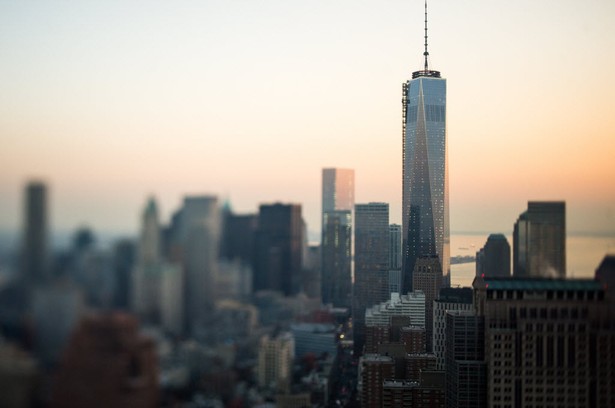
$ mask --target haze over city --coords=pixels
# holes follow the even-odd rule
[[[423,2],[403,1],[222,2],[111,2],[100,3],[4,2],[0,5],[0,142],[0,229],[18,231],[21,225],[22,188],[29,178],[43,179],[49,186],[51,228],[67,231],[86,223],[95,229],[136,233],[140,212],[149,194],[157,197],[165,220],[186,194],[213,193],[230,200],[236,212],[256,211],[259,202],[300,202],[310,231],[320,230],[320,169],[329,166],[354,168],[356,172],[356,202],[389,201],[391,222],[401,222],[401,85],[421,64]],[[480,2],[433,1],[430,5],[430,65],[449,80],[448,121],[452,231],[500,231],[507,233],[529,199],[566,200],[568,231],[615,233],[615,167],[612,162],[615,151],[615,78],[615,29],[612,24],[615,8],[612,1]]]

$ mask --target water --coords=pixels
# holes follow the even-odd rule
[[[575,235],[571,234],[567,238],[566,244],[567,258],[567,278],[593,278],[596,269],[606,254],[615,254],[615,236],[601,236]],[[473,256],[486,242],[488,234],[451,234],[451,256]],[[451,286],[470,286],[475,276],[475,262],[470,263],[451,265]],[[512,236],[506,236],[511,247],[512,256]]]

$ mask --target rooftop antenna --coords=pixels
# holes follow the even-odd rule
[[[424,32],[425,30],[424,41],[425,41],[424,46],[425,46],[425,50],[423,54],[425,58],[424,67],[424,71],[428,71],[428,58],[429,54],[428,49],[428,33],[427,28],[428,30],[427,24],[428,20],[427,19],[427,0],[425,0],[425,25]]]

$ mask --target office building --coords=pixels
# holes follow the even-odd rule
[[[487,407],[486,389],[487,383],[485,353],[485,325],[483,316],[477,316],[474,311],[455,310],[446,312],[446,356],[445,360],[446,382],[446,408],[474,407],[481,408]],[[493,364],[499,364],[499,360],[495,360]]]
[[[472,288],[466,288],[444,288],[440,290],[439,296],[434,302],[434,307],[433,314],[434,318],[433,327],[433,352],[436,356],[436,368],[439,370],[445,370],[446,344],[446,311],[473,311],[473,293]]]
[[[139,334],[137,320],[129,315],[116,313],[91,316],[82,319],[73,334],[53,383],[49,406],[66,408],[77,407],[152,407],[159,405],[159,370],[154,341]]]
[[[514,226],[513,239],[513,276],[521,278],[528,277],[552,277],[563,278],[566,274],[566,237],[565,202],[561,201],[555,202],[535,202],[529,201],[527,210],[520,215]]]
[[[445,393],[444,376],[442,372],[434,371],[422,371],[418,381],[406,380],[384,380],[383,387],[382,408],[413,408],[417,407],[434,408],[444,408],[445,404]]]
[[[254,281],[253,287],[254,291],[265,290],[273,290],[289,296],[299,293],[301,281],[302,264],[303,222],[301,214],[301,204],[284,204],[278,203],[260,205],[259,210],[258,228],[256,235],[256,259],[253,277]]]
[[[395,363],[393,358],[388,356],[384,356],[377,354],[366,354],[359,360],[359,387],[358,392],[360,396],[360,404],[362,408],[378,408],[382,407],[382,398],[383,382],[386,380],[394,379],[395,375]]]
[[[25,206],[23,238],[21,260],[21,276],[23,280],[29,284],[42,284],[47,282],[49,278],[49,256],[47,194],[47,188],[44,183],[37,181],[33,181],[26,185],[24,202]]]
[[[342,307],[349,308],[351,305],[351,295],[352,287],[351,274],[352,219],[352,215],[351,211],[342,210],[338,211],[328,211],[323,214],[323,228],[321,252],[322,259],[321,270],[321,294],[323,304],[331,304],[335,307]]]
[[[615,407],[615,316],[609,308],[609,303],[602,283],[592,279],[500,278],[486,278],[476,277],[473,283],[477,315],[484,317],[486,359],[488,363],[488,406],[498,408],[522,406],[527,407]]]
[[[355,351],[361,353],[364,341],[364,318],[366,309],[389,298],[388,288],[389,244],[389,205],[384,203],[355,204],[355,279],[353,293],[353,328]]]
[[[157,205],[154,198],[150,198],[147,203],[142,216],[141,231],[138,248],[137,259],[137,263],[134,274],[134,280],[132,285],[133,291],[133,310],[144,322],[158,322],[160,315],[160,281],[161,257],[162,253],[161,232]]]
[[[484,246],[476,253],[476,276],[484,275],[490,277],[508,277],[511,273],[511,260],[510,246],[506,238],[503,234],[490,234]]]
[[[216,300],[216,294],[214,290],[217,276],[217,264],[219,252],[221,222],[217,196],[203,196],[190,196],[185,198],[182,208],[174,220],[173,231],[174,238],[170,247],[171,255],[170,259],[174,264],[176,259],[180,259],[184,270],[184,302],[183,311],[186,329],[194,331],[198,325],[203,325]]]
[[[449,201],[446,117],[446,79],[442,78],[440,72],[429,69],[427,45],[427,7],[425,3],[425,45],[423,69],[412,73],[412,79],[402,85],[403,140],[402,215],[403,261],[403,294],[413,290],[413,274],[417,258],[436,255],[442,267],[445,285],[449,283],[450,263]]]
[[[321,241],[321,294],[323,304],[331,304],[335,307],[351,307],[352,273],[352,213],[354,206],[354,170],[350,169],[326,168],[322,170],[322,220],[321,228],[322,232]]]
[[[413,275],[413,286],[415,290],[423,292],[425,296],[425,322],[427,345],[427,351],[432,351],[433,321],[433,304],[438,295],[441,288],[443,279],[442,275],[442,271],[439,259],[436,255],[429,257],[421,257],[416,260]]]
[[[402,229],[401,225],[395,224],[390,224],[389,229],[390,234],[389,238],[389,294],[396,292],[397,293],[402,293],[402,244],[401,233]]]
[[[265,335],[261,338],[258,350],[258,356],[257,379],[259,387],[266,388],[286,393],[289,391],[292,369],[292,364],[294,356],[294,339],[290,333],[281,333],[276,336]]]

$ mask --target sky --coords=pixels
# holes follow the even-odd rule
[[[390,202],[390,222],[401,223],[401,85],[422,67],[424,3],[420,1],[300,0],[224,1],[112,1],[0,1],[0,230],[18,231],[22,223],[23,188],[29,179],[43,179],[49,186],[51,227],[68,231],[84,224],[103,231],[138,232],[140,215],[150,194],[157,198],[165,223],[186,195],[213,194],[230,201],[236,212],[257,212],[259,203],[300,202],[310,231],[319,232],[322,167],[355,168],[356,202]],[[615,2],[608,0],[569,1],[435,0],[429,2],[429,36],[430,68],[439,70],[448,81],[447,112],[451,230],[509,233],[528,200],[567,200],[567,231],[615,233],[615,12]]]

